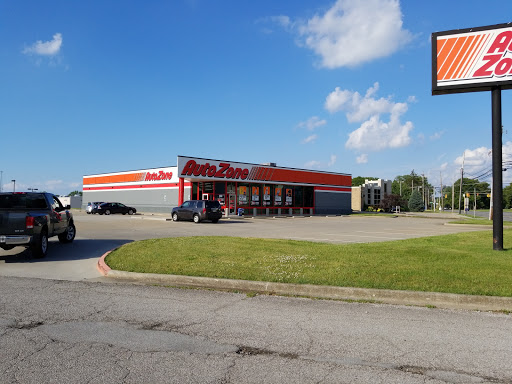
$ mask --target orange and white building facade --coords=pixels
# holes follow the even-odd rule
[[[177,166],[146,169],[83,176],[83,204],[95,201],[116,201],[136,207],[139,211],[156,212],[169,212],[175,206],[180,205],[186,200],[218,200],[226,209],[226,214],[236,214],[241,207],[247,215],[310,214],[321,213],[330,214],[349,213],[351,208],[351,175],[331,172],[278,167],[273,164],[262,165],[182,156],[178,156]]]

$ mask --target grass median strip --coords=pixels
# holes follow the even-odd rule
[[[261,281],[369,288],[439,292],[512,297],[512,252],[510,239],[512,230],[504,230],[505,251],[492,251],[492,231],[486,231],[386,242],[359,244],[330,244],[313,242],[271,239],[228,237],[188,237],[145,240],[126,244],[109,254],[105,261],[113,269],[134,272],[168,274]]]

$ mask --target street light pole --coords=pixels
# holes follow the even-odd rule
[[[14,182],[13,183],[13,192],[15,192],[15,184],[16,180],[14,179],[10,181]]]

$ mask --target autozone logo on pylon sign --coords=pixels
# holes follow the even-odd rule
[[[450,86],[454,88],[459,87],[487,87],[491,84],[502,86],[506,83],[506,88],[512,87],[512,28],[506,24],[499,26],[477,28],[464,33],[459,31],[443,32],[433,34],[433,88],[433,93],[440,88]]]

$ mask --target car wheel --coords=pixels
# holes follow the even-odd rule
[[[134,213],[135,212],[131,209],[129,209],[128,212],[129,215],[133,215]]]
[[[178,215],[177,213],[173,213],[172,216],[172,220],[176,222],[179,220]]]
[[[58,235],[58,238],[61,243],[69,243],[73,241],[75,237],[76,233],[76,227],[75,229],[74,223],[70,223],[66,230],[66,231],[61,234]]]
[[[106,209],[104,213],[107,215],[110,215],[111,214],[110,210],[107,209],[107,211]]]
[[[43,230],[41,233],[39,238],[36,243],[32,245],[31,249],[33,257],[36,258],[42,258],[46,256],[47,255],[48,245],[48,236],[46,230]]]
[[[194,214],[193,219],[194,223],[198,223],[200,222],[200,218],[198,214]]]

